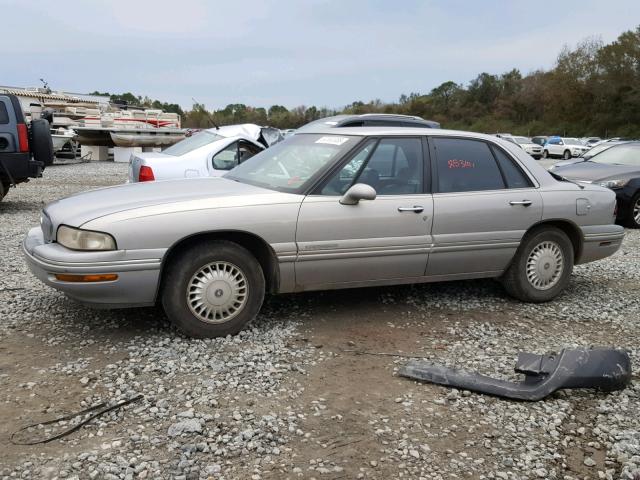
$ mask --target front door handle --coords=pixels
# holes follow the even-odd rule
[[[525,206],[529,206],[533,203],[532,202],[531,200],[524,200],[520,201],[511,201],[508,203],[512,206],[518,205]]]
[[[419,213],[423,212],[424,208],[425,207],[419,206],[413,206],[411,207],[398,207],[398,211],[401,212],[409,211],[417,213]]]

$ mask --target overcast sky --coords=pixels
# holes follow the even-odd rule
[[[501,73],[515,67],[524,73],[540,68],[550,68],[563,44],[573,45],[585,37],[600,36],[606,43],[640,23],[640,0],[489,1],[344,0],[338,1],[302,0],[229,0],[225,1],[187,0],[76,0],[0,0],[1,23],[0,60],[0,85],[37,86],[41,77],[47,80],[52,88],[83,93],[91,91],[130,92],[190,107],[194,98],[212,110],[233,102],[267,107],[273,104],[340,107],[357,100],[396,101],[401,93],[426,92],[448,79],[465,84],[480,72]]]

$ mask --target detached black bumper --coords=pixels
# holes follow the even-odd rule
[[[44,167],[43,163],[33,160],[29,153],[10,153],[6,154],[0,154],[0,177],[9,181],[20,183],[29,178],[36,178],[41,177]]]

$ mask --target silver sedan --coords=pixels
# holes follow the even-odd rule
[[[454,131],[404,128],[366,128],[319,129],[297,134],[247,160],[223,177],[187,179],[124,185],[85,192],[51,203],[44,208],[40,226],[29,231],[23,249],[32,272],[45,283],[86,304],[108,308],[162,304],[168,317],[189,336],[212,337],[236,333],[257,316],[266,293],[276,293],[479,278],[499,278],[509,294],[525,302],[547,302],[561,293],[569,283],[573,265],[597,260],[613,254],[621,245],[624,229],[614,224],[615,195],[611,190],[595,185],[582,185],[551,176],[519,147],[492,136]]]

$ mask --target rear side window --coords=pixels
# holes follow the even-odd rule
[[[492,147],[494,153],[506,181],[508,188],[527,188],[532,186],[531,182],[521,169],[516,165],[512,159],[507,156],[500,148]]]
[[[4,102],[0,101],[0,124],[8,124],[9,122],[8,112],[6,106]]]
[[[467,139],[447,138],[435,138],[433,142],[435,147],[437,160],[438,191],[442,193],[505,189],[505,185],[499,168],[487,144],[481,141]]]

